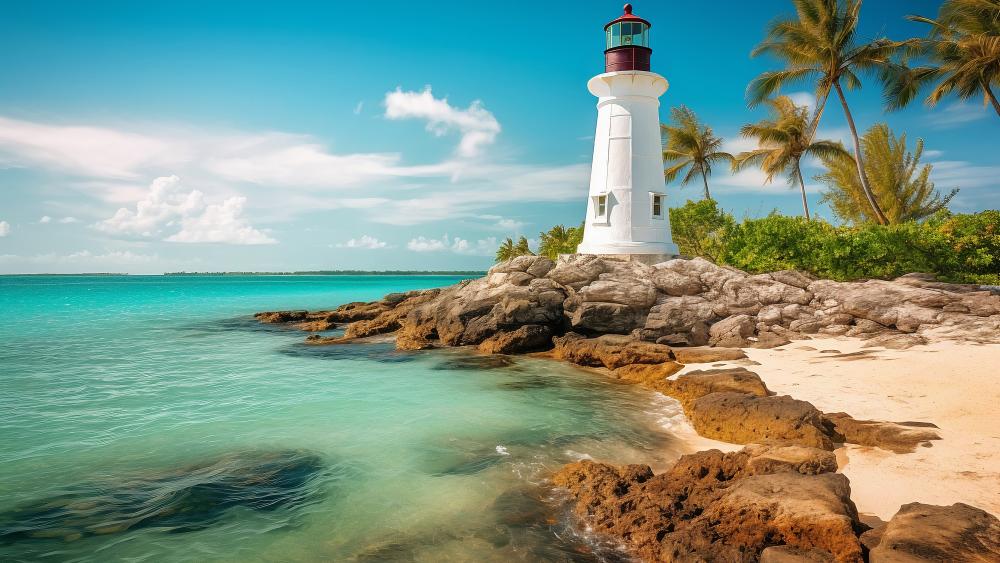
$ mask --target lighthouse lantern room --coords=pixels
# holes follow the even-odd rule
[[[588,90],[598,98],[598,113],[584,238],[578,249],[578,253],[639,256],[651,261],[678,255],[671,238],[664,183],[659,114],[659,98],[668,88],[667,80],[650,70],[649,22],[633,14],[631,5],[626,3],[623,15],[605,25],[605,72],[594,77],[588,83]]]

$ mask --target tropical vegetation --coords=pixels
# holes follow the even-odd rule
[[[897,109],[908,104],[923,90],[934,85],[925,101],[932,106],[948,95],[955,94],[962,100],[980,96],[1000,115],[1000,102],[992,87],[1000,88],[1000,0],[948,0],[941,6],[937,19],[916,15],[907,16],[909,20],[930,25],[929,34],[925,39],[911,41],[907,49],[900,53],[901,60],[883,69],[886,103],[890,109]],[[916,57],[926,63],[920,66],[908,67],[909,59]]]
[[[870,41],[859,41],[856,35],[862,0],[793,0],[797,17],[776,20],[769,25],[765,40],[754,49],[751,56],[770,55],[784,62],[784,69],[766,72],[753,80],[748,87],[750,105],[760,104],[776,93],[784,86],[805,81],[812,82],[816,90],[817,104],[808,137],[811,138],[817,127],[831,93],[836,93],[842,107],[853,140],[855,161],[861,187],[877,221],[886,225],[888,221],[871,187],[866,173],[856,124],[844,91],[859,89],[862,84],[859,74],[883,69],[903,44],[885,39]]]
[[[694,112],[685,106],[671,109],[671,124],[661,125],[661,133],[664,140],[663,158],[666,166],[664,174],[666,182],[670,182],[683,173],[681,184],[683,186],[700,177],[703,182],[705,199],[711,199],[708,181],[715,164],[724,163],[731,166],[734,161],[734,156],[721,150],[723,140],[715,135],[710,127],[701,123]]]
[[[913,152],[908,152],[906,134],[897,137],[886,124],[877,124],[866,132],[862,140],[862,149],[867,175],[870,180],[872,189],[881,203],[889,225],[925,219],[944,209],[959,190],[954,188],[948,194],[940,194],[930,180],[931,164],[920,165],[920,159],[923,153],[923,139],[918,139]],[[855,225],[875,221],[871,209],[866,203],[853,160],[849,155],[832,153],[819,156],[827,171],[815,178],[827,186],[822,197],[837,217],[844,221]]]
[[[746,125],[740,130],[743,137],[757,140],[759,148],[738,154],[735,159],[734,170],[740,170],[752,166],[760,168],[766,175],[766,180],[769,184],[776,175],[785,175],[790,185],[798,184],[800,190],[804,216],[809,221],[810,216],[804,181],[801,170],[801,159],[805,156],[812,156],[839,161],[852,158],[839,142],[824,140],[812,140],[808,107],[798,106],[786,95],[765,101],[771,107],[771,117],[756,123]]]

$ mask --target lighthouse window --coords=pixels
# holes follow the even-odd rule
[[[648,26],[639,22],[619,22],[608,27],[606,31],[606,36],[607,48],[626,46],[639,46],[648,47]]]
[[[621,24],[616,22],[611,28],[612,37],[610,46],[612,47],[621,46]]]
[[[664,196],[661,194],[652,194],[652,217],[655,219],[663,219],[663,200]]]
[[[607,195],[597,195],[596,216],[598,218],[602,218],[606,215],[607,199]]]

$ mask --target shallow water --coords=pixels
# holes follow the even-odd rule
[[[6,315],[0,341],[0,561],[510,561],[616,561],[622,554],[577,535],[541,481],[560,464],[583,457],[661,464],[675,457],[679,444],[657,423],[675,407],[651,401],[650,394],[562,364],[523,357],[480,357],[463,350],[402,353],[388,343],[317,347],[303,346],[304,333],[254,322],[250,314],[263,309],[328,308],[347,301],[376,299],[389,292],[448,285],[462,278],[366,276],[340,277],[0,277],[0,308]]]

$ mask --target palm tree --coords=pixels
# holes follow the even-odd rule
[[[924,143],[918,139],[913,153],[908,152],[905,134],[897,138],[886,124],[877,124],[864,134],[862,142],[866,160],[867,172],[891,224],[924,219],[945,208],[959,190],[955,189],[943,196],[929,179],[932,165],[919,165]],[[866,204],[857,173],[850,156],[832,154],[819,156],[827,170],[825,174],[815,177],[829,188],[824,191],[823,201],[828,202],[836,215],[846,221],[857,224],[870,219],[870,209]]]
[[[862,85],[857,72],[870,72],[885,66],[902,44],[884,39],[858,45],[856,41],[856,32],[862,0],[792,0],[797,14],[795,19],[780,19],[769,24],[766,39],[753,50],[752,56],[768,54],[785,61],[785,69],[763,73],[751,82],[748,88],[750,106],[757,105],[773,95],[783,86],[807,80],[814,81],[817,100],[817,106],[811,125],[809,139],[814,135],[830,93],[835,91],[841,103],[853,140],[856,166],[864,193],[877,221],[884,224],[888,221],[871,189],[865,170],[857,129],[843,90],[844,86],[853,91]]]
[[[765,102],[771,107],[771,118],[743,126],[740,133],[743,137],[757,140],[760,148],[737,155],[733,170],[739,170],[751,166],[758,166],[767,176],[767,182],[771,182],[776,175],[788,175],[788,182],[793,185],[797,182],[800,188],[805,218],[811,219],[800,164],[802,157],[806,155],[821,157],[851,157],[840,143],[826,140],[811,141],[810,134],[809,109],[804,106],[797,106],[788,96],[781,96]]]
[[[561,253],[566,253],[566,249],[569,245],[572,228],[568,229],[562,225],[556,225],[548,231],[539,233],[539,254],[554,259]]]
[[[528,241],[525,236],[521,236],[514,247],[514,251],[515,257],[518,256],[534,255],[534,253],[530,250]]]
[[[496,253],[495,260],[497,262],[504,262],[510,260],[515,257],[515,244],[511,237],[507,237],[500,245]]]
[[[909,68],[905,60],[887,68],[883,73],[887,106],[891,109],[898,109],[910,103],[925,86],[938,82],[925,101],[932,106],[951,93],[955,93],[963,100],[982,94],[985,103],[989,102],[1000,117],[1000,104],[990,85],[1000,86],[1000,0],[947,0],[940,9],[937,20],[917,15],[906,16],[909,20],[931,25],[929,36],[923,40],[918,40],[908,53],[928,58],[931,65]]]
[[[687,167],[687,171],[680,184],[686,185],[699,175],[704,183],[704,199],[711,199],[707,178],[711,175],[713,164],[723,161],[732,164],[734,157],[730,154],[720,150],[723,140],[714,136],[711,128],[698,122],[696,114],[685,106],[671,109],[671,125],[661,125],[661,131],[666,139],[666,147],[663,151],[663,160],[670,166],[665,169],[664,175],[667,182],[673,181]]]
[[[511,237],[507,237],[500,245],[496,253],[495,258],[496,262],[503,262],[521,256],[534,254],[530,249],[528,241],[523,235],[515,242]]]

